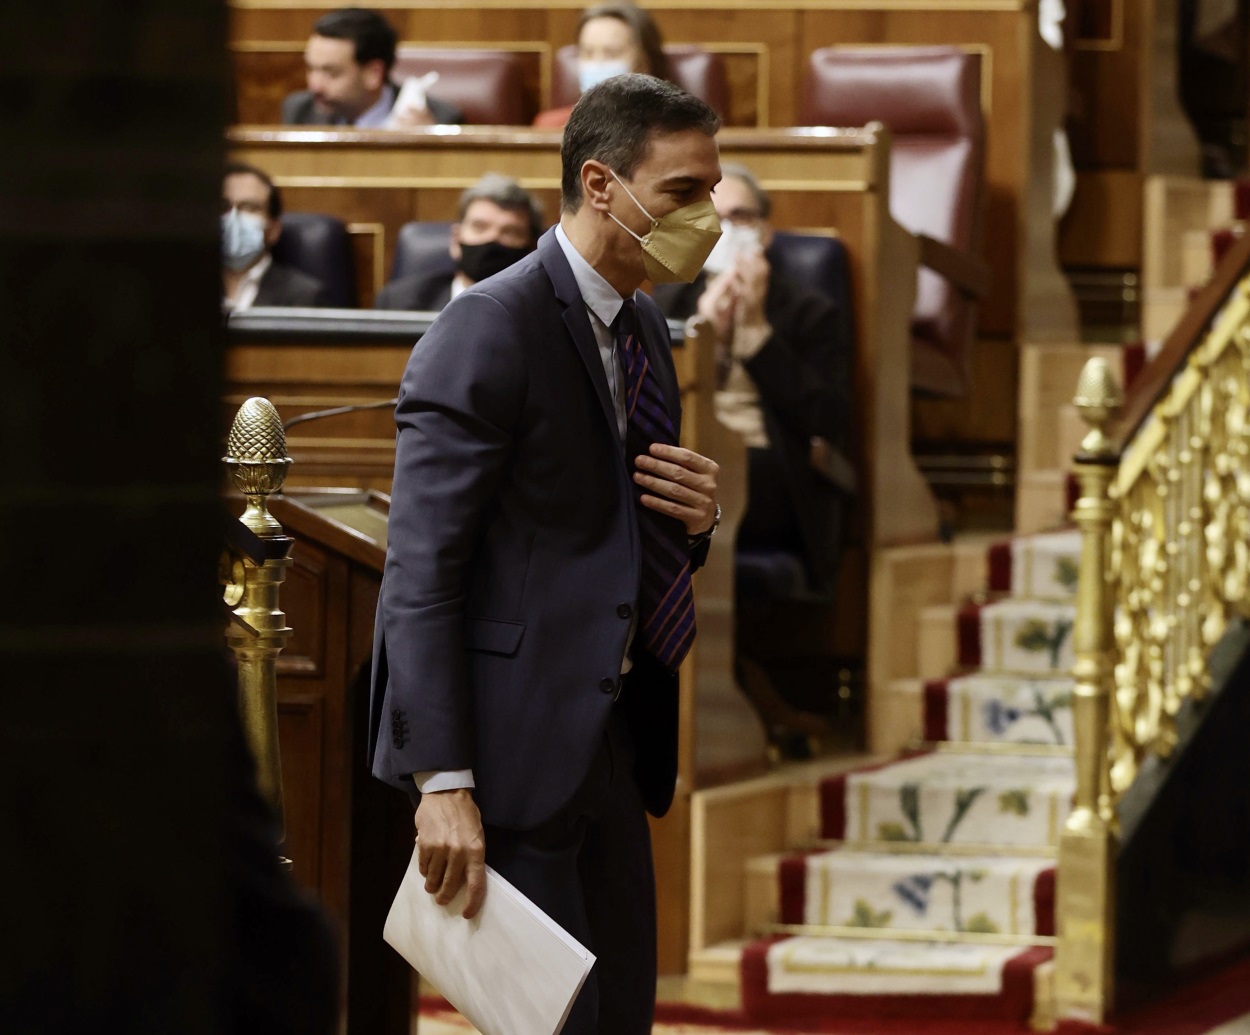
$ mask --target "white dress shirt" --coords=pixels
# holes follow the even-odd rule
[[[267,252],[256,263],[245,272],[238,286],[234,299],[223,298],[223,308],[228,311],[238,312],[250,308],[254,303],[259,290],[260,282],[272,264],[272,256]]]

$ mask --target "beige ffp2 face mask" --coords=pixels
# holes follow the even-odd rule
[[[652,283],[692,282],[698,275],[721,234],[720,223],[712,202],[707,200],[682,207],[658,219],[654,218],[641,204],[616,173],[612,172],[613,176],[652,224],[649,233],[639,236],[609,211],[608,216],[641,243],[645,270]]]

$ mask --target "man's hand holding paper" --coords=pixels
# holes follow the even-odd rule
[[[471,920],[481,908],[486,891],[484,834],[479,811],[468,788],[423,794],[414,818],[417,834],[418,869],[425,880],[425,891],[431,894],[440,906],[448,905],[464,885],[468,886],[462,916]]]

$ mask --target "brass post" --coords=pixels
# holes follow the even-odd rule
[[[266,398],[250,398],[239,408],[230,433],[224,463],[231,468],[235,484],[247,499],[247,509],[239,520],[264,543],[267,553],[260,564],[250,557],[233,555],[224,596],[236,619],[228,628],[227,639],[237,658],[239,702],[244,728],[257,765],[259,789],[275,810],[279,826],[279,842],[284,838],[283,801],[277,724],[276,660],[291,632],[279,607],[279,590],[290,564],[291,540],[267,509],[267,497],[281,488],[291,459],[287,456],[284,428],[276,410]]]
[[[1118,846],[1118,826],[1110,799],[1111,692],[1114,667],[1113,613],[1114,601],[1108,578],[1110,535],[1114,511],[1109,489],[1117,469],[1117,457],[1105,429],[1121,405],[1121,391],[1104,358],[1089,359],[1080,376],[1074,401],[1090,429],[1074,462],[1081,491],[1072,516],[1083,533],[1075,630],[1074,700],[1076,787],[1074,806],[1060,840],[1057,875],[1057,945],[1055,983],[1057,1017],[1101,1023],[1108,1017],[1114,1002],[1115,865]]]

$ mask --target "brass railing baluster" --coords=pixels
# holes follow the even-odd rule
[[[265,398],[246,399],[235,417],[223,462],[231,469],[235,484],[247,499],[247,508],[240,520],[263,544],[266,553],[261,560],[235,554],[230,559],[225,595],[236,620],[228,627],[227,638],[238,662],[239,702],[244,728],[256,762],[260,791],[276,812],[280,844],[284,836],[283,799],[277,721],[276,659],[292,632],[279,605],[279,591],[290,563],[291,541],[267,508],[267,497],[281,489],[291,459],[286,452],[285,433],[276,409]]]
[[[1120,391],[1104,359],[1092,358],[1082,372],[1075,402],[1091,430],[1083,441],[1075,470],[1082,489],[1073,516],[1083,535],[1074,643],[1076,659],[1073,703],[1077,776],[1074,806],[1060,841],[1056,906],[1059,942],[1056,954],[1055,993],[1058,1016],[1100,1023],[1108,1016],[1113,1002],[1114,866],[1118,835],[1111,799],[1109,771],[1114,654],[1113,601],[1108,578],[1114,508],[1109,491],[1117,466],[1105,428],[1121,404]]]

